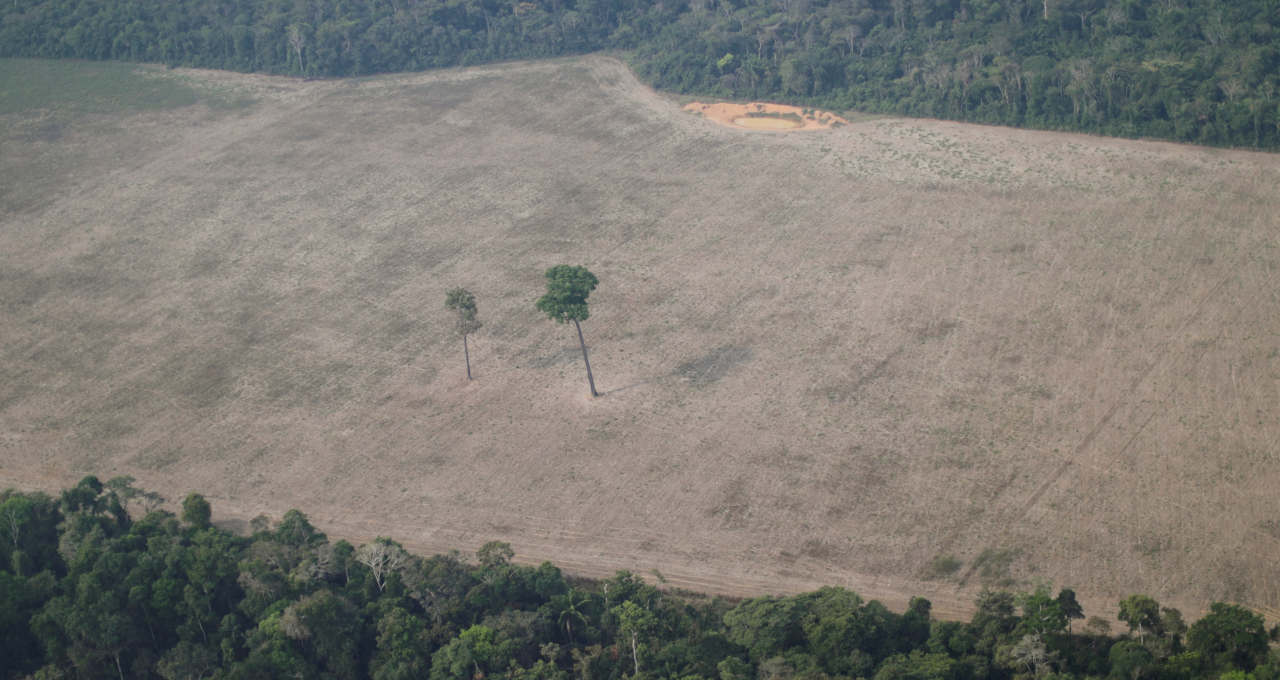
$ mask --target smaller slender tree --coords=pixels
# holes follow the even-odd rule
[[[658,627],[658,621],[653,613],[628,600],[616,607],[612,611],[618,622],[620,635],[625,639],[629,639],[633,658],[634,677],[639,675],[638,651],[641,639],[651,636]]]
[[[1069,637],[1072,633],[1072,628],[1071,621],[1074,619],[1084,619],[1083,607],[1078,603],[1074,590],[1070,588],[1063,588],[1059,593],[1056,599],[1062,613],[1067,618],[1067,630]]]
[[[573,322],[577,330],[592,398],[599,396],[595,387],[580,323],[589,317],[587,297],[598,286],[598,278],[584,267],[578,266],[558,265],[547,270],[545,274],[547,281],[547,293],[536,301],[536,307],[558,323]]]
[[[473,380],[469,362],[469,350],[467,341],[468,335],[479,329],[482,324],[477,317],[477,308],[474,294],[463,288],[455,288],[447,291],[445,304],[446,308],[457,313],[458,317],[456,324],[457,331],[461,334],[464,345],[464,357],[466,364],[467,380]]]

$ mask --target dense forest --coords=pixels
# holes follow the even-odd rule
[[[320,77],[368,74],[608,50],[625,51],[639,73],[658,88],[721,97],[786,100],[821,107],[1269,149],[1280,148],[1280,1],[1132,0],[292,0],[10,0],[0,12],[0,56],[112,59]]]
[[[625,571],[603,581],[572,580],[551,564],[518,566],[507,543],[487,543],[470,562],[457,554],[417,557],[385,537],[361,546],[330,541],[295,510],[274,523],[260,516],[244,538],[211,525],[211,505],[196,493],[184,499],[179,516],[157,509],[163,499],[135,488],[128,477],[102,483],[90,476],[58,497],[9,491],[0,494],[0,678],[429,678],[433,680],[606,680],[668,678],[679,680],[836,680],[842,678],[963,680],[1078,677],[1261,680],[1280,678],[1280,653],[1270,647],[1278,634],[1247,608],[1219,603],[1189,626],[1178,611],[1139,594],[1118,603],[1118,618],[1129,630],[1111,637],[1106,619],[1085,616],[1072,590],[983,591],[971,622],[935,621],[928,601],[916,597],[902,614],[834,586],[792,597],[764,597],[737,602],[660,589]]]

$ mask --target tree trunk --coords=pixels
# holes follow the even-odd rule
[[[631,636],[631,645],[633,654],[634,674],[638,676],[639,672],[638,663],[637,636],[634,632]]]
[[[469,352],[467,340],[467,335],[465,334],[463,335],[464,343],[464,356],[466,363],[466,371],[468,381],[472,380],[472,376],[470,367],[469,362]]]
[[[575,318],[574,322],[579,338],[582,351],[592,398],[599,396],[594,384],[594,380],[589,362],[587,350],[579,322]]]
[[[151,622],[150,612],[144,607],[143,609],[144,619],[147,625],[150,636],[154,647],[159,649],[159,645],[154,632],[154,628]]]

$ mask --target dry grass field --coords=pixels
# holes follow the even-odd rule
[[[734,130],[682,111],[608,58],[586,58],[345,81],[306,82],[258,76],[114,66],[5,62],[0,142],[0,486],[56,489],[86,474],[127,475],[175,500],[196,489],[232,524],[298,507],[334,537],[394,536],[416,550],[473,549],[489,539],[508,540],[525,561],[551,560],[582,574],[659,570],[672,585],[749,595],[841,584],[900,608],[913,593],[931,598],[939,614],[961,616],[983,584],[1076,586],[1089,614],[1111,615],[1120,596],[1142,591],[1194,615],[1216,598],[1246,603],[1274,616],[1280,602],[1280,156],[917,120],[858,118],[834,131],[783,133]],[[589,399],[575,335],[534,310],[545,268],[582,263],[601,278],[584,328],[602,398]],[[485,325],[470,344],[476,380],[469,385],[443,296],[454,285],[473,290]],[[104,69],[96,78],[67,79],[77,68]],[[24,90],[39,71],[50,91]]]

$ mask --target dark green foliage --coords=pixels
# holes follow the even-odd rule
[[[46,570],[61,574],[64,568],[58,552],[58,526],[62,519],[58,503],[44,493],[21,494],[11,491],[0,492],[0,571],[7,570],[17,575],[22,576]]]
[[[283,544],[299,548],[324,544],[327,540],[324,534],[316,530],[302,513],[296,510],[289,510],[283,517],[276,529],[276,538]]]
[[[1023,614],[1017,631],[1023,634],[1029,634],[1041,636],[1050,635],[1056,635],[1064,632],[1067,626],[1067,617],[1058,599],[1050,597],[1048,589],[1044,587],[1039,587],[1034,592],[1025,594],[1019,598],[1019,605]]]
[[[509,639],[490,628],[482,625],[476,625],[468,628],[433,655],[431,663],[431,680],[471,680],[508,667],[515,644]]]
[[[377,621],[377,649],[371,662],[370,675],[376,680],[411,680],[428,675],[431,645],[424,620],[399,607],[393,607]]]
[[[1013,634],[1018,625],[1019,621],[1015,613],[1016,596],[1006,591],[993,591],[984,589],[979,595],[976,603],[977,607],[971,622],[972,627],[977,638],[975,650],[988,654],[993,654],[999,642]]]
[[[595,397],[599,395],[596,389],[580,324],[589,318],[588,295],[598,286],[598,279],[583,266],[558,265],[549,269],[545,273],[547,293],[536,301],[536,307],[558,323],[573,322],[577,331],[586,369],[591,396]]]
[[[1064,588],[1059,593],[1057,597],[1057,603],[1060,611],[1067,620],[1068,632],[1070,632],[1072,620],[1084,618],[1083,607],[1078,603],[1074,589],[1068,588]]]
[[[641,649],[648,646],[647,641],[658,630],[659,622],[652,612],[629,599],[613,609],[614,618],[618,623],[618,632],[625,642],[629,642],[632,654],[633,670],[636,675],[640,673],[639,653]]]
[[[808,651],[824,671],[830,674],[856,676],[868,674],[877,664],[896,652],[920,646],[928,639],[929,601],[918,598],[912,602],[913,607],[901,617],[891,613],[878,601],[865,602],[857,594],[842,588],[826,587],[814,593],[791,598],[801,613],[801,623]]]
[[[195,528],[202,529],[210,526],[211,514],[210,504],[200,494],[192,493],[183,500],[181,519]]]
[[[491,541],[483,545],[478,551],[476,555],[481,567],[487,569],[497,569],[506,567],[514,556],[514,552],[509,543],[497,541]]]
[[[114,508],[111,499],[89,497],[91,492],[102,487],[83,481],[64,502],[64,509],[71,512],[63,526],[62,546],[74,545],[75,559],[68,563],[68,573],[31,621],[31,629],[44,646],[46,663],[92,677],[101,669],[113,669],[117,674],[138,675],[138,666],[150,668],[163,657],[167,669],[176,670],[207,663],[212,650],[195,648],[217,642],[216,625],[241,596],[234,575],[239,543],[222,533],[186,534],[170,514],[152,513],[139,522],[127,522],[127,514],[105,524],[82,521],[93,517],[99,508]],[[128,530],[111,531],[124,520]],[[180,649],[174,648],[183,641],[190,643]]]
[[[468,335],[478,330],[482,325],[477,316],[478,312],[475,297],[471,292],[462,288],[455,288],[447,291],[445,304],[446,308],[456,313],[456,330],[462,336],[464,343],[464,355],[468,380],[472,379],[467,342]]]
[[[1155,663],[1154,655],[1140,643],[1128,640],[1123,640],[1112,646],[1108,656],[1111,667],[1109,677],[1130,680],[1136,680],[1149,672]]]
[[[789,598],[764,597],[745,601],[736,608],[725,614],[726,637],[732,642],[745,648],[756,663],[779,655],[783,650],[800,644],[803,639],[803,631],[801,625],[801,612],[796,601]]]
[[[1159,635],[1162,631],[1159,604],[1153,599],[1145,595],[1135,594],[1120,602],[1118,618],[1127,624],[1131,633],[1138,633],[1140,641],[1146,634],[1154,634]]]
[[[971,623],[932,620],[930,602],[916,597],[901,615],[843,588],[831,587],[795,596],[757,598],[736,603],[662,591],[625,570],[604,581],[568,583],[555,565],[518,565],[510,545],[492,541],[477,552],[477,564],[464,563],[456,553],[421,559],[384,537],[356,549],[346,542],[330,543],[300,512],[291,511],[271,530],[243,538],[156,510],[135,521],[117,502],[127,486],[87,478],[56,502],[44,495],[5,492],[0,498],[19,530],[2,534],[10,552],[34,555],[19,572],[0,565],[0,677],[144,678],[347,678],[459,680],[612,680],[654,678],[685,680],[836,680],[848,678],[944,680],[1006,680],[1025,677],[1204,678],[1277,679],[1280,669],[1261,618],[1244,608],[1218,603],[1188,630],[1179,613],[1141,595],[1125,599],[1120,612],[1143,638],[1069,635],[1065,623],[1084,614],[1070,589],[1050,598],[1047,587],[1023,594],[984,590]],[[392,562],[372,560],[380,546],[394,551]]]
[[[477,306],[474,294],[462,288],[456,288],[447,291],[445,304],[446,308],[457,314],[456,325],[458,332],[464,336],[478,330],[482,325],[477,316]]]
[[[564,628],[564,643],[572,644],[577,640],[586,638],[590,631],[587,627],[589,610],[591,599],[587,594],[570,587],[566,592],[552,596],[545,607],[547,616],[555,621],[558,627]]]
[[[0,570],[0,677],[7,677],[12,673],[36,667],[42,655],[40,641],[28,624],[32,616],[51,595],[55,581],[49,572],[42,572],[41,576],[30,578]]]
[[[589,295],[598,285],[598,279],[583,266],[558,265],[546,270],[547,292],[536,303],[536,307],[550,318],[560,323],[567,323],[571,321],[586,321],[589,317],[587,299]]]
[[[1221,670],[1238,669],[1249,671],[1264,661],[1268,648],[1268,638],[1263,619],[1256,614],[1237,605],[1214,603],[1211,607],[1210,613],[1192,625],[1188,634],[1188,647],[1205,661],[1209,668]]]
[[[901,654],[891,657],[884,662],[874,676],[874,680],[954,680],[958,675],[958,661],[944,654],[927,653],[917,649],[906,655]]]

